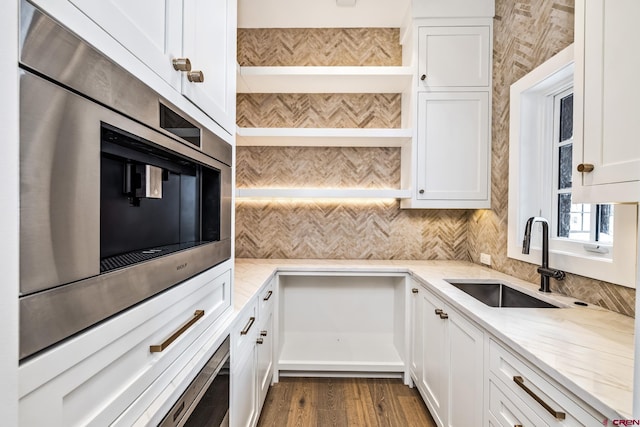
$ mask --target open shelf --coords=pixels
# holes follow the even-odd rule
[[[386,199],[390,198],[397,199],[405,199],[411,197],[411,190],[391,189],[329,189],[299,188],[240,188],[236,190],[236,198],[243,198],[260,199],[283,198],[304,199],[308,198],[317,199],[344,198],[345,199]]]
[[[390,128],[288,128],[237,128],[237,138],[236,142],[238,146],[310,146],[349,147],[399,147],[411,141],[412,129]]]
[[[237,79],[237,93],[401,93],[407,90],[411,83],[413,72],[412,67],[394,66],[288,66],[248,67],[240,67]]]

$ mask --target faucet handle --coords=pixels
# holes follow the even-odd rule
[[[555,269],[542,267],[538,267],[537,270],[538,273],[544,276],[551,277],[559,281],[563,280],[564,279],[566,275],[564,271],[559,270]]]

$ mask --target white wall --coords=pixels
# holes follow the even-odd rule
[[[2,74],[0,81],[0,91],[2,98],[0,105],[0,129],[2,129],[2,153],[0,157],[0,244],[0,298],[0,376],[2,383],[0,387],[0,412],[2,416],[2,425],[13,426],[18,424],[17,408],[18,394],[18,221],[19,184],[18,179],[18,73],[17,65],[18,31],[18,0],[3,2],[0,17],[0,67]]]

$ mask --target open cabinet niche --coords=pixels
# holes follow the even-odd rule
[[[277,361],[276,375],[290,376],[301,375],[400,377],[407,379],[405,365],[407,339],[406,334],[406,277],[402,275],[359,274],[355,275],[341,274],[305,275],[280,273],[279,281],[277,320],[279,331],[275,357]]]

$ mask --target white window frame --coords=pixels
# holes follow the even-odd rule
[[[574,62],[573,49],[571,45],[538,67],[511,86],[510,109],[508,236],[507,257],[534,264],[541,264],[541,226],[535,226],[530,255],[522,254],[522,242],[526,220],[532,216],[542,216],[548,219],[551,225],[555,223],[555,210],[551,194],[556,174],[551,172],[553,166],[544,161],[552,155],[552,148],[548,141],[548,135],[553,134],[553,95],[573,86]],[[587,251],[584,243],[556,237],[555,227],[551,226],[549,232],[549,260],[552,267],[568,272],[633,288],[635,287],[635,275],[636,233],[624,232],[635,229],[637,222],[636,205],[615,205],[614,210],[614,243],[605,254]],[[574,128],[581,125],[582,119],[574,116]]]

